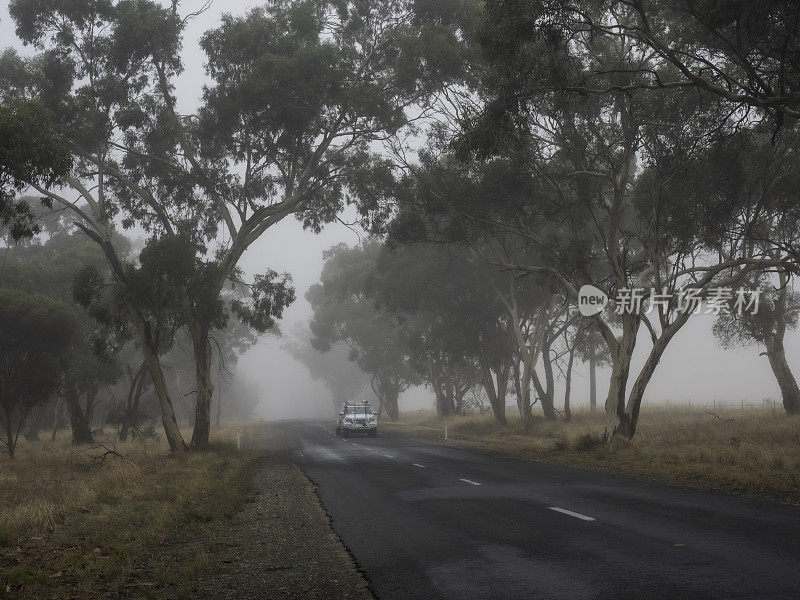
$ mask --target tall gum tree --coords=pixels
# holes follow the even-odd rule
[[[115,219],[120,212],[120,203],[111,189],[115,174],[121,175],[120,166],[123,151],[118,147],[126,127],[124,119],[134,104],[151,102],[155,73],[147,59],[152,54],[166,55],[177,54],[180,25],[174,13],[149,2],[108,2],[45,4],[20,0],[10,3],[9,10],[17,25],[17,33],[24,43],[36,45],[42,53],[30,59],[22,59],[7,50],[3,55],[0,80],[5,96],[39,101],[48,109],[59,132],[59,138],[70,154],[73,166],[56,182],[27,177],[24,181],[49,201],[72,212],[78,225],[103,251],[116,284],[125,289],[129,287],[128,270],[114,242]],[[161,405],[164,430],[172,451],[182,451],[186,447],[179,430],[158,358],[158,344],[146,312],[125,293],[126,303],[137,331],[141,347]],[[179,63],[174,59],[169,68],[179,70]]]
[[[754,314],[747,312],[741,314],[731,305],[718,318],[714,326],[714,332],[724,347],[755,344],[763,347],[779,386],[785,410],[790,414],[800,412],[800,391],[786,357],[784,342],[786,331],[797,326],[798,297],[791,284],[796,273],[798,229],[797,211],[798,161],[796,129],[784,126],[777,135],[760,124],[740,131],[715,155],[710,155],[705,162],[712,167],[712,171],[696,173],[697,194],[708,194],[708,190],[723,188],[725,180],[733,181],[729,194],[736,194],[740,206],[755,216],[748,232],[748,240],[774,259],[787,260],[789,264],[749,278],[748,286],[760,288],[762,292],[758,311]]]

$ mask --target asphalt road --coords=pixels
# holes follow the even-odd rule
[[[667,599],[800,598],[800,508],[679,488],[547,464],[501,459],[384,434],[376,439],[363,437],[342,439],[333,434],[333,423],[287,422],[284,427],[296,462],[314,483],[335,529],[370,582],[378,599],[473,598],[483,600],[499,598],[554,599],[624,598]]]

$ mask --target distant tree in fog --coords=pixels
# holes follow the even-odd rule
[[[42,236],[23,244],[0,249],[0,287],[38,294],[62,303],[71,313],[76,328],[69,351],[62,360],[64,374],[58,386],[58,395],[69,413],[74,443],[87,443],[92,441],[91,431],[95,409],[107,399],[107,388],[121,377],[122,366],[115,357],[129,339],[128,320],[124,310],[100,282],[106,263],[99,249],[62,219],[49,215],[40,220],[45,230]],[[81,292],[85,292],[86,274],[100,286],[102,299],[94,302],[88,311],[75,300],[76,280]],[[129,246],[129,241],[119,236],[115,241],[121,250]]]
[[[497,386],[492,370],[496,367],[501,373],[508,369],[511,356],[496,352],[508,338],[507,322],[502,319],[502,307],[495,297],[491,285],[492,272],[470,260],[468,255],[422,244],[401,245],[396,238],[390,238],[390,243],[383,246],[372,272],[366,282],[366,293],[375,301],[378,308],[389,315],[407,332],[411,364],[425,383],[435,393],[437,414],[442,417],[463,413],[465,395],[476,386],[483,385],[492,400],[491,405],[496,418],[501,421],[505,418],[505,391],[502,375]]]
[[[800,414],[800,389],[786,357],[784,342],[786,331],[797,328],[800,311],[800,295],[792,289],[790,275],[782,269],[777,274],[775,282],[765,277],[752,282],[753,287],[757,286],[762,290],[757,314],[746,312],[739,315],[732,305],[728,314],[720,314],[713,327],[714,335],[725,348],[740,346],[757,345],[763,347],[771,368],[779,386],[784,408],[788,414]]]
[[[282,346],[293,358],[303,364],[308,370],[312,378],[322,381],[330,393],[334,407],[338,410],[342,403],[356,399],[370,388],[370,375],[361,370],[357,363],[350,360],[349,355],[349,348],[345,342],[334,343],[328,351],[321,352],[313,347],[312,340],[312,333],[306,327],[298,325],[289,335]]]
[[[56,390],[63,372],[62,362],[70,347],[75,327],[74,317],[65,305],[47,299],[42,296],[0,289],[0,422],[4,429],[4,437],[0,439],[6,446],[9,456],[13,458],[18,437],[30,411],[35,405],[44,401]]]
[[[579,358],[588,365],[589,373],[589,405],[590,411],[595,412],[597,405],[597,368],[610,365],[610,359],[606,345],[602,337],[591,324],[592,323],[580,323],[576,336],[576,352]]]
[[[408,334],[390,315],[379,310],[367,293],[367,281],[374,268],[381,245],[377,240],[370,239],[352,249],[343,244],[335,246],[324,253],[325,262],[321,277],[321,283],[311,286],[306,296],[314,311],[310,327],[313,334],[312,344],[319,351],[329,351],[337,341],[346,343],[350,350],[350,358],[371,377],[371,386],[378,399],[380,410],[393,421],[399,418],[398,395],[419,379],[411,363]]]

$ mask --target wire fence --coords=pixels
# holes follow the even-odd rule
[[[774,399],[770,398],[765,398],[760,402],[747,401],[743,399],[738,401],[724,401],[715,399],[710,402],[706,401],[702,402],[687,400],[682,401],[678,400],[668,400],[663,403],[668,407],[691,408],[695,408],[704,410],[721,411],[726,411],[737,410],[743,413],[749,410],[753,411],[767,409],[775,411],[781,408],[780,403]]]

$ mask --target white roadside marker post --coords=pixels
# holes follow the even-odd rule
[[[445,420],[444,427],[444,439],[447,440],[448,438],[448,426],[446,421]]]
[[[240,450],[240,445],[241,447],[240,440],[240,428],[238,425],[236,428],[236,436],[237,450]]]

